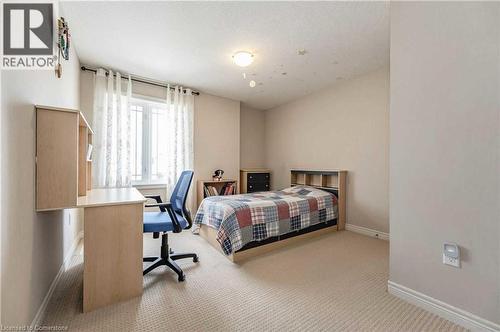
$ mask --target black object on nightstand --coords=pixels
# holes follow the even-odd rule
[[[240,172],[241,189],[241,193],[250,193],[262,191],[268,191],[271,189],[271,185],[270,181],[271,179],[271,175],[270,170],[266,169],[242,169]]]

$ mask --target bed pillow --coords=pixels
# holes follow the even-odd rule
[[[282,190],[283,192],[294,193],[301,195],[306,195],[312,192],[316,192],[321,191],[320,189],[305,185],[296,185],[298,186],[293,186]]]

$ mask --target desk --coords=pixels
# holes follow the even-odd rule
[[[103,306],[129,299],[142,294],[143,283],[142,270],[142,253],[143,213],[145,198],[134,188],[120,188],[92,189],[92,161],[87,159],[87,151],[93,140],[93,132],[83,114],[77,110],[66,109],[47,106],[36,106],[36,212],[74,208],[84,208],[84,270],[83,311],[87,312]]]
[[[108,189],[93,189],[87,192],[87,195],[78,197],[76,206],[84,209],[84,266],[83,289],[83,311],[87,312],[108,305],[141,295],[143,290],[142,260],[143,256],[143,213],[145,198],[134,188],[110,188]]]

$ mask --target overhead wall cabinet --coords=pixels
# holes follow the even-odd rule
[[[36,112],[36,207],[37,211],[42,211],[76,207],[78,196],[85,196],[92,186],[91,175],[92,164],[87,155],[89,146],[92,142],[93,132],[82,113],[76,110],[43,106],[35,106]]]

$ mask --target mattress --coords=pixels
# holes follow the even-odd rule
[[[217,232],[217,240],[221,246],[222,251],[228,256],[249,243],[298,231],[320,223],[327,223],[337,217],[337,197],[331,193],[309,186],[295,186],[281,190],[238,195],[209,197],[203,200],[197,212],[194,223],[198,226],[202,224],[214,228]]]

